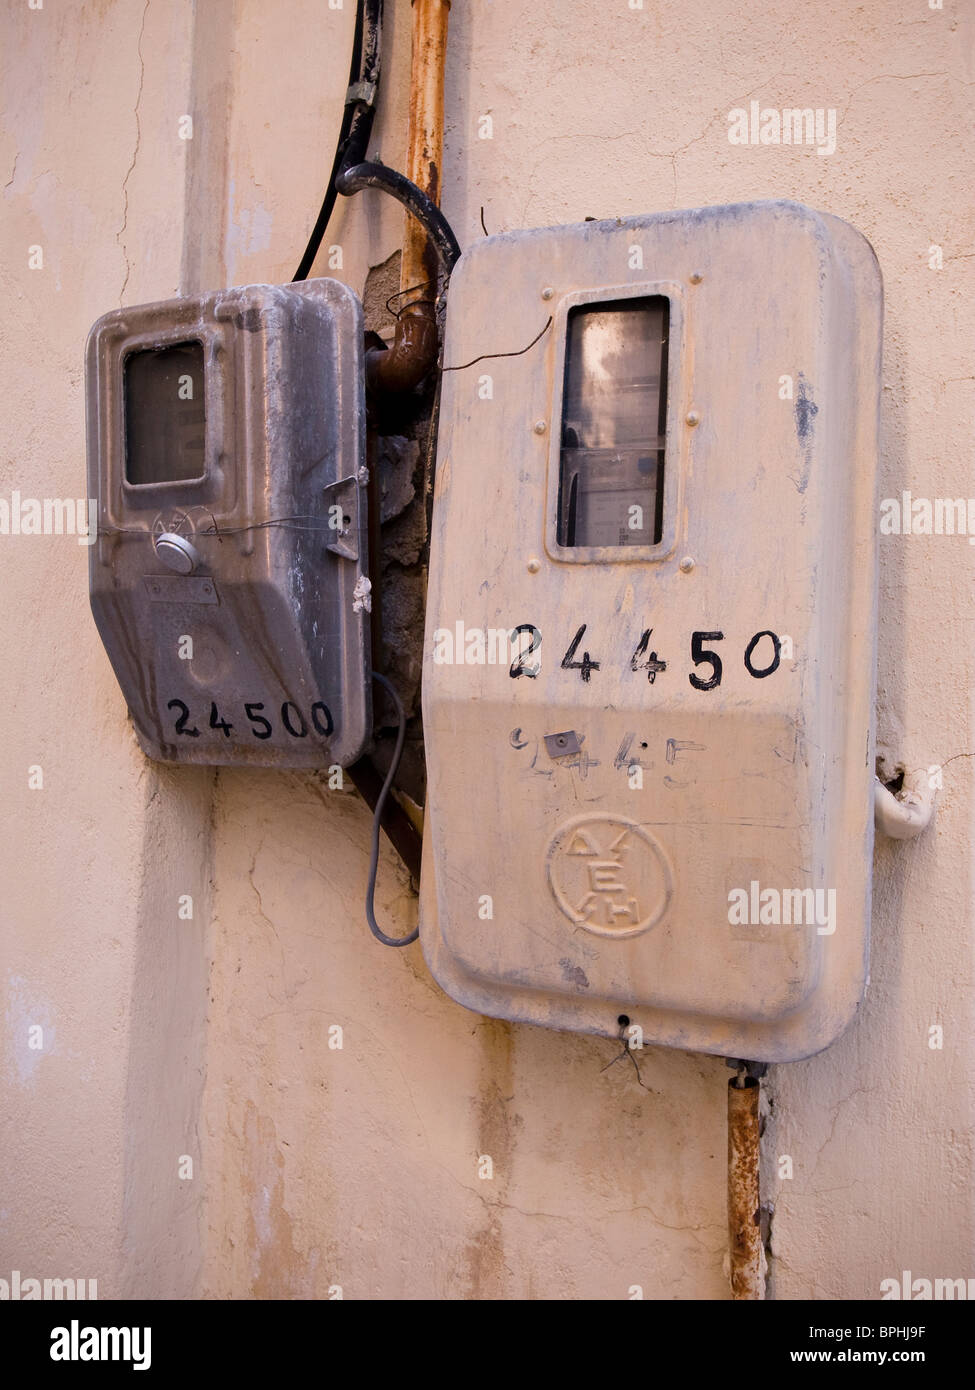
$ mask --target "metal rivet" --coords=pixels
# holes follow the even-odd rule
[[[679,563],[679,567],[682,572],[688,573],[694,568],[695,562],[692,556],[683,556]]]
[[[549,286],[546,287],[541,290],[541,296],[543,300],[550,300],[554,295],[554,289]]]
[[[695,284],[699,284],[703,279],[703,273],[700,271],[693,271],[690,276],[690,283]]]
[[[699,424],[701,418],[698,412],[692,410],[685,417],[687,425],[691,426],[695,426]]]
[[[537,420],[534,425],[534,432],[539,435],[545,434],[547,426],[545,420]]]
[[[536,557],[531,557],[527,562],[527,568],[530,573],[538,573],[541,567],[540,560]]]

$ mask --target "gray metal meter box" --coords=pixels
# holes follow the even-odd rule
[[[451,281],[442,394],[423,681],[428,787],[419,936],[432,974],[457,1001],[488,1015],[761,1061],[798,1059],[826,1047],[851,1020],[865,987],[872,865],[876,592],[876,508],[882,300],[880,271],[868,242],[845,222],[789,202],[763,202],[492,236],[463,254]]]
[[[371,732],[364,436],[363,328],[361,306],[350,288],[324,278],[283,287],[255,285],[108,313],[95,324],[87,342],[88,494],[97,500],[98,537],[90,552],[91,607],[145,753],[161,761],[303,767],[353,763]]]

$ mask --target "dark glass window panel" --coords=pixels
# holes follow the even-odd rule
[[[162,348],[135,352],[126,359],[124,370],[125,428],[125,476],[129,484],[140,485],[201,479],[205,471],[205,406],[203,345],[198,342],[186,342]]]
[[[667,356],[669,325],[669,300],[661,295],[577,307],[569,312],[562,411],[557,541],[565,547],[615,547],[658,544],[662,538],[665,453]]]

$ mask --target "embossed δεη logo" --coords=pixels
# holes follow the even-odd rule
[[[193,536],[196,529],[194,520],[189,511],[174,508],[171,512],[159,512],[152,523],[152,534],[154,539],[163,534],[174,534],[182,536]],[[200,511],[198,507],[193,511]]]
[[[557,904],[570,921],[590,932],[605,937],[628,938],[649,930],[666,915],[673,893],[673,874],[666,851],[645,828],[627,819],[603,812],[575,817],[558,828],[546,851],[548,882]]]

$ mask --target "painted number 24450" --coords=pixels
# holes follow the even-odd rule
[[[712,644],[724,641],[724,632],[716,630],[706,631],[700,630],[692,632],[690,646],[691,663],[697,668],[706,667],[709,672],[706,676],[695,670],[688,673],[688,680],[692,687],[701,691],[713,690],[721,684],[723,673],[722,657]],[[763,679],[773,674],[780,666],[783,640],[771,630],[761,630],[753,635],[744,650],[744,666],[754,679]],[[541,632],[532,624],[521,624],[510,634],[514,643],[522,633],[529,637],[529,643],[512,662],[509,673],[512,678],[538,676],[541,661],[531,661],[541,645]],[[592,658],[588,649],[578,653],[588,625],[583,623],[577,630],[561,660],[561,669],[578,671],[582,680],[588,683],[593,673],[600,671],[602,663]],[[629,662],[629,668],[634,672],[645,670],[650,683],[654,683],[657,676],[668,669],[667,661],[660,659],[656,650],[649,650],[653,630],[648,628],[643,631]],[[756,651],[764,638],[771,644],[771,659],[764,665],[755,663]]]

